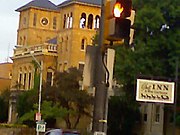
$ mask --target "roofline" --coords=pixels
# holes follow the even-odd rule
[[[42,8],[34,6],[30,6],[28,7],[22,7],[15,10],[15,11],[19,12],[30,9],[31,8],[45,10],[46,11],[59,12],[58,9],[56,10],[46,8]]]
[[[0,63],[0,65],[10,64],[14,64],[11,62],[4,62]]]
[[[92,4],[88,3],[75,1],[72,1],[64,4],[62,3],[56,6],[59,8],[63,7],[73,4],[77,4],[90,6],[97,7],[101,7],[101,5]]]

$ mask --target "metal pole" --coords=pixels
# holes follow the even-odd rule
[[[43,61],[41,61],[41,65],[38,61],[30,51],[30,54],[35,61],[37,63],[40,70],[40,78],[39,91],[39,95],[38,108],[38,112],[41,116],[41,105],[42,91],[42,77],[43,65]],[[37,130],[37,135],[39,135],[39,133]]]
[[[42,75],[43,65],[43,61],[41,62],[40,71],[40,80],[39,93],[39,100],[38,109],[38,113],[42,112],[41,111],[41,102],[42,88]]]
[[[40,79],[39,92],[39,97],[38,108],[38,112],[41,116],[41,102],[42,88],[42,75],[43,65],[43,61],[41,61],[41,66],[39,63],[40,67],[39,66],[40,70]],[[39,133],[37,130],[37,135],[39,135]]]
[[[102,59],[103,55],[104,55],[101,49],[103,44],[104,36],[103,38],[104,32],[104,18],[105,4],[106,0],[102,0],[101,3],[101,13],[100,28],[99,41],[96,54],[95,71],[95,88],[96,86],[95,95],[94,109],[93,116],[93,126],[92,128],[93,132],[98,131],[103,132],[107,130],[103,128],[108,126],[105,126],[106,122],[104,122],[104,121],[106,117],[105,115],[106,111],[106,105],[107,91],[107,87],[105,86],[106,80],[106,74],[105,70],[103,66]]]
[[[177,95],[178,81],[178,66],[179,60],[177,57],[176,61],[176,65],[175,78],[175,85],[176,83],[175,88],[175,94],[174,92],[175,96],[174,103],[175,101],[174,105],[174,109],[173,122],[173,135],[176,135],[176,113],[177,99]]]

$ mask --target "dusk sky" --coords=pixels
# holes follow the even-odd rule
[[[16,44],[17,34],[18,25],[19,19],[19,12],[16,12],[15,10],[20,7],[28,3],[33,0],[0,0],[0,31],[1,29],[0,36],[0,63],[7,62],[8,59],[8,62],[13,62],[7,57],[11,57],[13,54],[13,49]],[[52,2],[57,5],[66,0],[49,0]]]

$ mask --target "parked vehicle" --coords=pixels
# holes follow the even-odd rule
[[[43,135],[80,135],[80,133],[76,131],[67,131],[69,130],[65,131],[67,130],[57,129],[53,129],[51,130],[50,130],[44,133],[46,134]]]

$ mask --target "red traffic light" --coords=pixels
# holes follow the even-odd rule
[[[123,8],[121,3],[117,2],[117,4],[116,2],[113,9],[113,13],[114,17],[121,17],[121,13],[123,12],[124,8]]]

